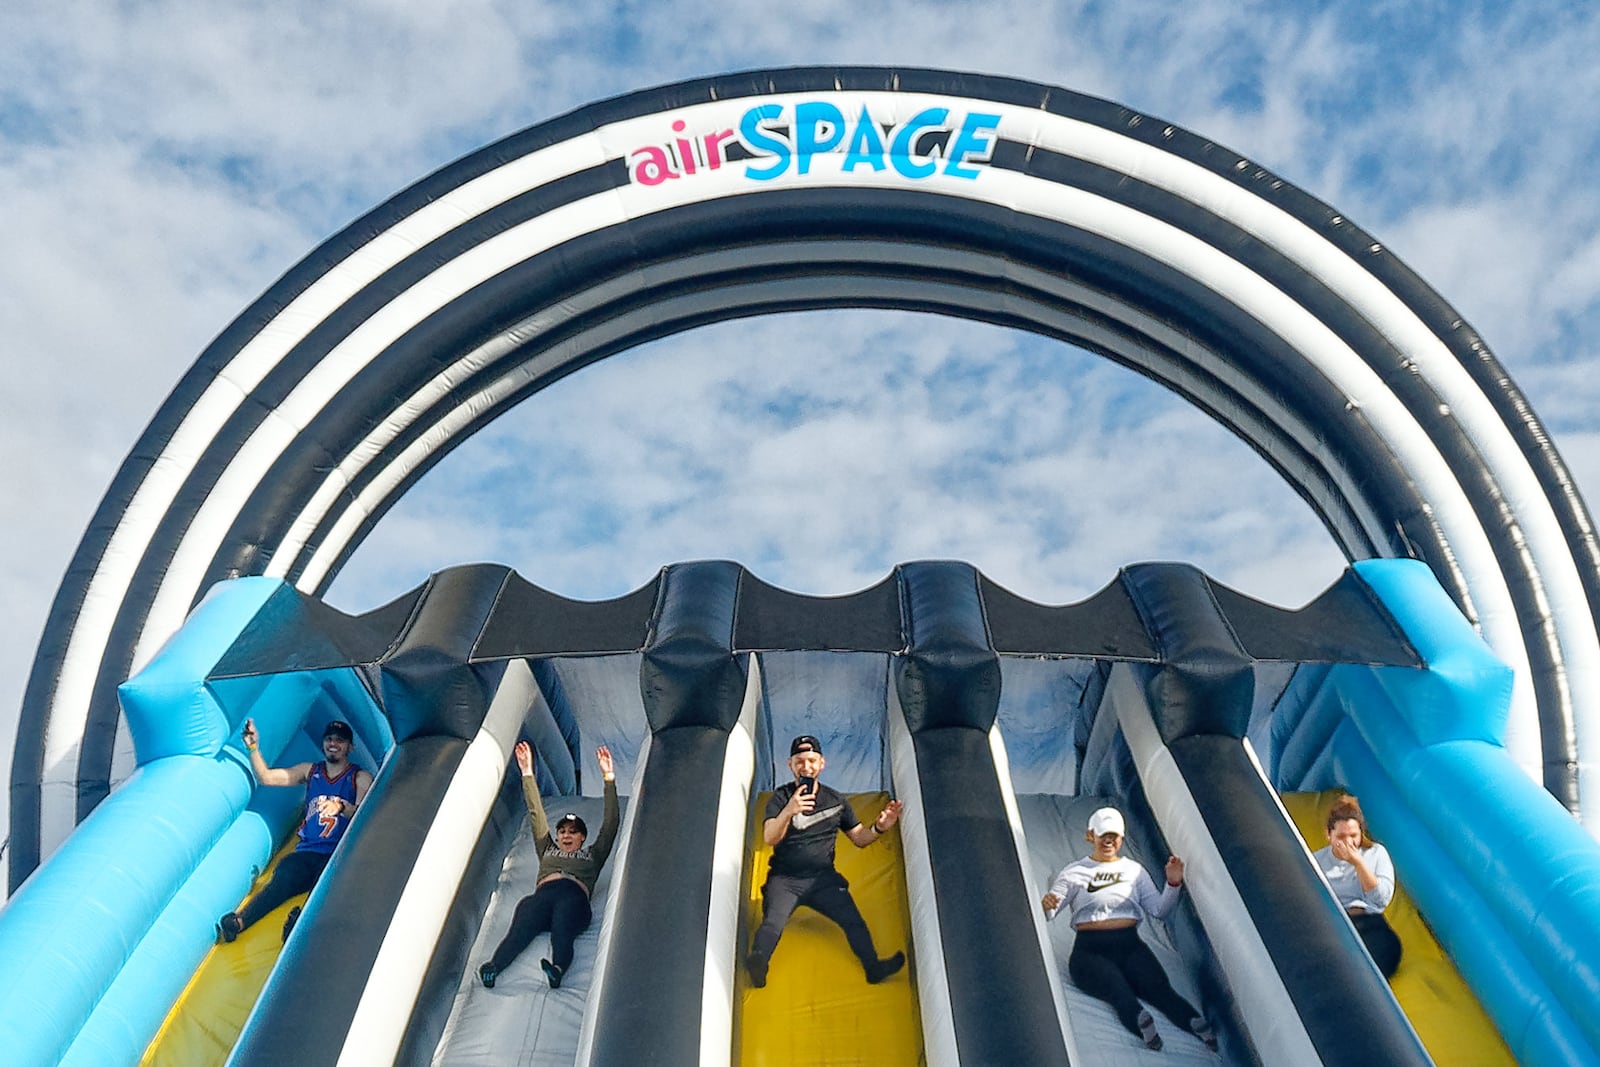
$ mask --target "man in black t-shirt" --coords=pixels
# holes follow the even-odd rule
[[[834,867],[836,834],[842,832],[858,847],[867,847],[898,822],[903,802],[891,800],[869,826],[861,823],[845,796],[817,781],[826,763],[816,737],[802,734],[793,740],[788,765],[796,780],[776,788],[766,807],[763,838],[773,848],[767,880],[763,886],[763,920],[754,937],[746,965],[752,987],[765,986],[770,958],[795,907],[807,905],[837,923],[843,930],[851,949],[862,962],[869,984],[880,982],[899,971],[906,961],[903,951],[880,960],[868,929],[849,891],[847,882]]]

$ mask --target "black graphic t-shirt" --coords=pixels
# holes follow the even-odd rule
[[[849,831],[861,824],[848,800],[836,790],[819,783],[815,805],[810,813],[797,815],[791,822],[787,836],[774,848],[769,868],[772,872],[783,875],[804,876],[825,873],[833,869],[837,833]],[[776,788],[768,802],[764,819],[775,818],[788,803],[799,783],[791,782]]]

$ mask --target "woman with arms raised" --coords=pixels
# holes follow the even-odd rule
[[[586,822],[574,812],[563,815],[551,834],[534,776],[531,746],[525,740],[515,745],[514,754],[522,774],[523,791],[539,856],[539,873],[535,893],[519,901],[508,931],[490,959],[479,967],[479,977],[485,987],[493,989],[500,973],[541,933],[551,933],[551,958],[539,960],[551,988],[558,988],[573,959],[575,940],[592,922],[591,897],[600,872],[612,849],[618,826],[618,804],[612,757],[607,746],[597,748],[597,757],[604,780],[604,821],[596,841],[589,847]]]

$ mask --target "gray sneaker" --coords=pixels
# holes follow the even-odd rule
[[[1163,1048],[1163,1041],[1156,1029],[1154,1019],[1148,1011],[1141,1011],[1137,1020],[1140,1031],[1140,1035],[1147,1048],[1158,1051]]]

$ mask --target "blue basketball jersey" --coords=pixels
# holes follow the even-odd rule
[[[299,841],[296,847],[298,851],[331,853],[342,837],[350,821],[350,815],[325,816],[318,814],[316,800],[323,796],[339,797],[354,804],[356,796],[356,779],[360,768],[351,762],[335,779],[327,778],[325,762],[319,762],[311,768],[307,784],[307,795],[304,819],[298,833]]]

